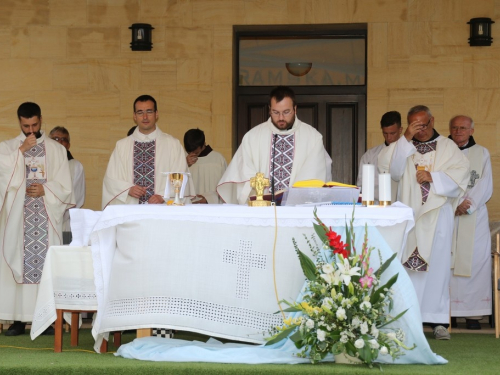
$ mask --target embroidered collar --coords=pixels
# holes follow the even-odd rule
[[[425,141],[420,141],[413,137],[412,140],[415,143],[425,143],[433,141],[439,137],[440,135],[434,128],[433,130],[433,134],[431,138]]]

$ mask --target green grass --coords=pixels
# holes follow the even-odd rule
[[[19,374],[138,374],[142,375],[155,374],[312,374],[370,374],[379,373],[379,369],[369,369],[363,366],[327,364],[314,365],[244,365],[201,363],[185,363],[151,362],[126,359],[109,354],[93,354],[93,341],[89,329],[83,329],[80,335],[80,344],[77,349],[87,351],[77,351],[69,345],[69,334],[64,335],[63,353],[53,353],[53,336],[41,336],[32,342],[28,334],[16,337],[7,337],[3,334],[0,335],[0,374],[12,375]],[[429,342],[433,350],[450,361],[447,365],[432,366],[420,365],[383,365],[384,374],[412,374],[467,375],[500,374],[500,340],[489,334],[471,334],[453,334],[451,341],[438,341],[428,336]],[[184,339],[200,339],[199,335],[181,332],[176,337]],[[126,343],[134,339],[135,335],[122,335],[122,341]],[[110,345],[110,351],[115,349]]]

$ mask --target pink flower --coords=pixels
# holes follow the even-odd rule
[[[368,287],[369,288],[371,287],[373,282],[373,278],[371,276],[373,272],[373,268],[369,268],[365,275],[359,279],[359,281],[362,287],[364,288]]]

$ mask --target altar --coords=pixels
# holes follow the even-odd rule
[[[314,244],[312,239],[313,207],[281,207],[255,208],[227,205],[198,205],[179,207],[152,205],[108,206],[99,217],[87,210],[71,210],[83,233],[75,233],[76,241],[91,241],[98,308],[93,330],[98,352],[102,339],[112,331],[145,328],[159,328],[183,330],[252,343],[262,343],[270,327],[281,323],[278,300],[295,300],[305,280],[292,242],[294,238],[300,250],[310,254],[308,242]],[[356,207],[354,225],[355,233],[361,240],[367,225],[371,246],[389,248],[396,253],[402,248],[407,233],[413,226],[413,211],[405,206],[395,206],[387,208]],[[318,217],[342,234],[353,213],[351,206],[327,206],[318,208]]]

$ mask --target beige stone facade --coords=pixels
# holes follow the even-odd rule
[[[87,178],[86,208],[100,209],[102,180],[109,157],[116,141],[125,136],[132,124],[132,102],[139,94],[149,93],[158,99],[161,129],[181,139],[187,129],[197,127],[204,129],[209,143],[229,160],[232,153],[232,49],[233,25],[368,23],[368,147],[380,143],[382,138],[378,127],[380,116],[390,109],[404,113],[414,104],[428,104],[435,116],[437,130],[447,135],[447,120],[458,113],[472,116],[476,124],[475,140],[491,151],[496,186],[500,186],[500,179],[495,173],[500,170],[499,138],[500,120],[500,36],[500,2],[492,0],[163,0],[2,0],[0,4],[0,69],[2,80],[0,87],[0,141],[18,135],[19,129],[15,112],[21,101],[35,101],[42,106],[45,131],[57,125],[68,127],[71,134],[72,152],[84,165]],[[491,47],[468,47],[468,20],[472,17],[489,17],[498,22],[492,26],[494,41]],[[129,47],[131,31],[127,27],[136,22],[153,24],[153,50],[149,52],[132,52]],[[489,204],[491,220],[500,220],[500,197],[495,194]]]

